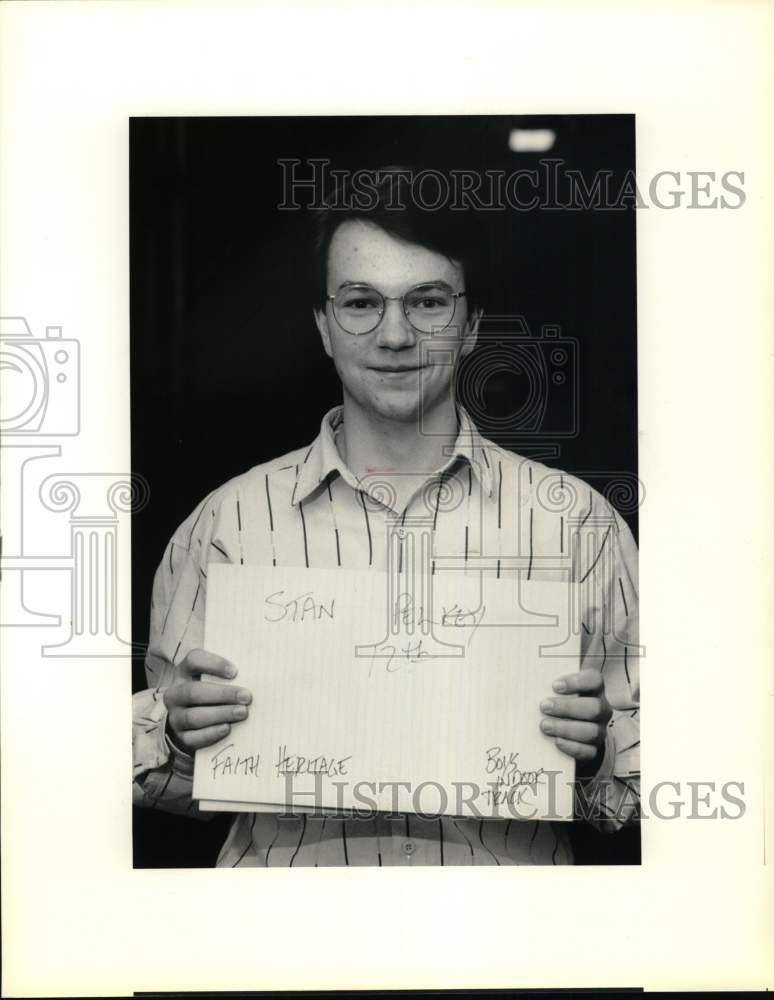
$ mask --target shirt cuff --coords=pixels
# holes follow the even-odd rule
[[[164,731],[164,739],[168,754],[174,772],[183,777],[189,778],[193,776],[195,757],[180,749],[172,740],[165,724]]]
[[[137,778],[150,771],[165,767],[169,764],[174,772],[181,777],[191,779],[194,768],[194,757],[181,750],[172,742],[167,731],[168,712],[161,693],[158,689],[148,689],[133,694],[133,777]]]
[[[159,689],[148,689],[133,694],[133,773],[135,778],[147,772],[164,766],[169,758],[169,751],[164,738],[167,710]]]
[[[616,748],[614,738],[609,726],[608,727],[605,736],[604,752],[599,767],[595,773],[578,779],[579,783],[586,789],[590,786],[604,784],[611,781],[613,776],[616,756]]]

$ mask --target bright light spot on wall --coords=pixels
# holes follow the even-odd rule
[[[512,129],[509,136],[509,149],[514,152],[546,152],[552,148],[556,139],[555,131],[548,129]]]

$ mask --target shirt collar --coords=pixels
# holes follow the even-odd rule
[[[303,462],[299,465],[291,501],[293,507],[308,499],[325,481],[331,473],[338,472],[353,489],[366,489],[346,465],[339,452],[336,442],[336,436],[343,424],[343,406],[339,405],[330,410],[323,418],[319,435],[306,452]],[[458,405],[459,428],[457,438],[446,462],[438,472],[439,476],[446,473],[459,461],[467,462],[490,498],[494,492],[492,445],[481,436],[464,408]]]

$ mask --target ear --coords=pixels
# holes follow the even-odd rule
[[[466,357],[472,352],[477,342],[480,322],[483,316],[483,309],[477,309],[469,316],[463,336],[463,340],[460,357]]]
[[[315,308],[313,311],[316,325],[320,334],[324,349],[326,354],[331,358],[333,357],[330,334],[329,330],[327,317],[324,309]]]

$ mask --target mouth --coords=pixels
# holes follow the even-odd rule
[[[411,372],[416,372],[421,370],[426,366],[418,365],[412,366],[402,366],[380,367],[372,367],[368,369],[377,372],[380,374],[403,374]]]

